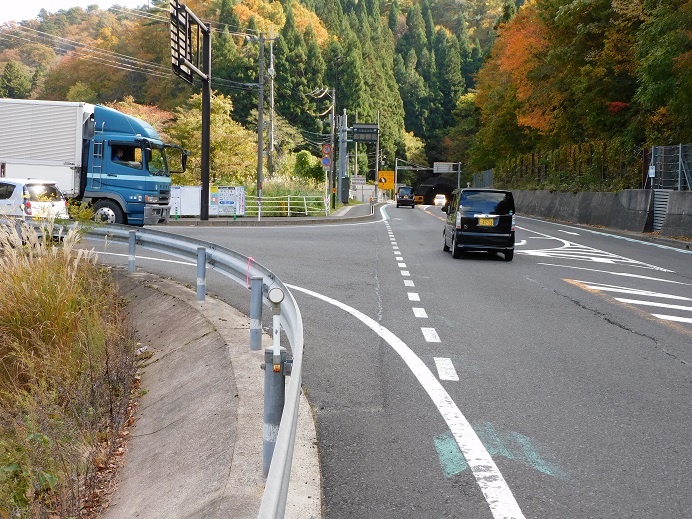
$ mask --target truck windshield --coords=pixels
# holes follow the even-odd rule
[[[165,151],[163,147],[151,147],[151,156],[147,164],[149,172],[153,175],[160,176],[170,176],[168,165],[167,163]]]

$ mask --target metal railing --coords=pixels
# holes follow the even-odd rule
[[[263,196],[261,200],[261,216],[294,216],[329,215],[330,203],[329,197],[300,195],[287,195],[285,196],[269,197]],[[245,196],[245,216],[257,216],[259,207],[258,200],[256,196]]]
[[[656,146],[651,149],[649,166],[651,167],[647,186],[654,189],[685,190],[692,190],[692,144],[683,145],[683,144],[672,146]]]
[[[284,406],[258,517],[263,518],[278,518],[284,516],[288,491],[296,432],[300,398],[303,348],[303,323],[299,308],[291,293],[273,273],[252,259],[229,249],[214,244],[155,230],[143,229],[133,230],[131,226],[108,225],[85,230],[85,238],[92,240],[106,240],[129,245],[128,264],[130,272],[134,271],[136,246],[197,262],[198,267],[197,286],[198,299],[203,298],[206,284],[204,275],[205,267],[210,267],[251,290],[250,280],[262,279],[262,303],[269,308],[280,307],[280,323],[290,344],[293,359],[290,380],[286,389]],[[269,291],[276,288],[282,289],[285,298],[277,305],[268,299]]]

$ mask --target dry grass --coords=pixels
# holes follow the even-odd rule
[[[108,272],[97,265],[95,255],[78,250],[79,232],[70,230],[60,241],[54,241],[52,224],[48,221],[40,232],[23,224],[19,227],[0,225],[0,417],[0,518],[81,517],[97,472],[112,449],[128,401],[133,372],[133,337],[122,320],[123,305]]]

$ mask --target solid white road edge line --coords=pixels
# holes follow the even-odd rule
[[[504,478],[468,421],[439,381],[421,359],[400,339],[393,333],[368,316],[341,302],[313,291],[293,285],[285,284],[289,289],[299,291],[324,301],[345,311],[358,319],[386,341],[402,359],[430,397],[448,426],[467,462],[482,492],[495,519],[521,519],[525,517]]]

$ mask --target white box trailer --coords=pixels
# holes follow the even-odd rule
[[[32,100],[0,99],[0,176],[57,181],[58,187],[71,199],[92,204],[97,221],[135,225],[153,225],[166,222],[170,211],[169,203],[171,181],[166,149],[177,148],[182,154],[182,166],[186,163],[187,152],[180,147],[164,143],[154,128],[145,121],[105,106],[71,102]]]
[[[94,106],[86,103],[30,100],[0,99],[0,176],[20,178],[32,178],[55,181],[64,194],[71,197],[79,195],[80,183],[80,172],[85,156],[85,143],[93,134]]]

